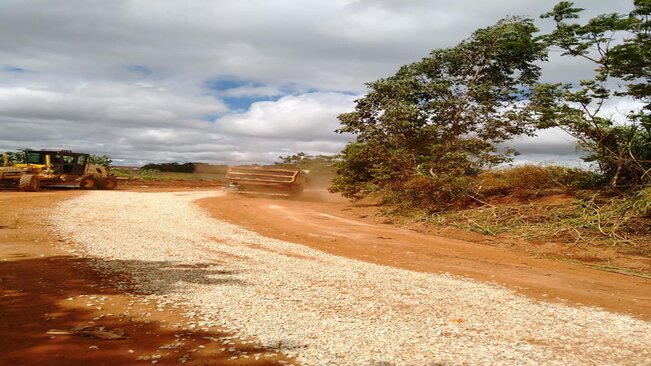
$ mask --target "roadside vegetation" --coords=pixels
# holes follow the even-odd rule
[[[355,111],[339,115],[341,133],[352,133],[355,137],[334,162],[336,173],[331,190],[356,199],[373,198],[379,201],[389,213],[414,216],[433,223],[456,226],[489,235],[506,233],[532,240],[551,239],[572,244],[609,245],[624,252],[650,256],[651,230],[651,86],[651,0],[635,0],[631,14],[604,14],[588,20],[581,19],[581,9],[566,1],[560,2],[538,21],[521,17],[507,17],[490,27],[478,30],[456,46],[432,51],[428,57],[400,68],[395,75],[368,83],[368,93],[356,101]],[[587,162],[594,166],[594,172],[576,168],[527,166],[499,170],[518,153],[506,147],[511,139],[548,128],[559,128],[574,137]],[[540,83],[541,64],[548,62],[548,52],[560,53],[566,62],[589,60],[594,66],[593,79]],[[555,28],[547,35],[539,32],[536,22],[553,22]],[[634,107],[617,115],[610,107],[622,102]]]
[[[584,245],[610,247],[619,252],[651,257],[651,187],[638,190],[633,194],[603,189],[582,189],[583,184],[591,183],[588,172],[557,167],[534,167],[524,166],[479,175],[479,181],[484,182],[476,200],[456,209],[431,213],[424,211],[412,211],[415,218],[438,225],[451,226],[491,236],[502,235],[539,242],[548,240],[573,245]],[[564,171],[569,174],[559,178],[554,174]],[[521,181],[511,181],[533,172]],[[526,185],[541,180],[539,185]]]

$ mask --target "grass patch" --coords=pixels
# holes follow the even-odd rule
[[[133,169],[114,169],[112,171],[116,176],[135,180],[156,181],[172,181],[176,180],[185,181],[195,181],[199,180],[206,181],[225,181],[225,171],[196,172],[192,173],[166,172],[161,172],[157,170],[143,169],[131,170]]]
[[[447,225],[487,235],[496,235],[503,234],[532,241],[554,241],[574,245],[610,246],[622,253],[651,256],[651,219],[641,216],[635,205],[636,201],[629,196],[619,197],[609,197],[599,194],[586,195],[584,191],[584,197],[579,196],[551,204],[534,201],[525,204],[491,205],[461,210],[436,213],[429,216],[427,221],[440,225]]]
[[[593,172],[582,169],[557,166],[546,166],[525,165],[510,168],[489,170],[480,173],[475,180],[475,188],[476,194],[485,198],[508,196],[515,198],[533,198],[552,194],[572,192],[577,190],[597,188],[603,184],[599,175]]]
[[[583,169],[558,166],[545,166],[526,165],[517,167],[485,171],[473,176],[445,177],[421,174],[403,185],[404,189],[396,194],[382,196],[386,215],[411,216],[441,226],[449,226],[490,236],[505,235],[531,241],[564,243],[570,245],[609,246],[622,253],[651,256],[651,186],[633,193],[613,190],[604,186],[605,182],[598,174]]]

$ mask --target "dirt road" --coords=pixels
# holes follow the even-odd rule
[[[0,191],[0,365],[22,366],[41,365],[53,366],[174,365],[231,365],[276,366],[292,361],[284,356],[241,339],[224,329],[208,324],[198,324],[186,316],[194,310],[179,306],[159,296],[155,299],[129,286],[129,278],[94,270],[101,259],[72,253],[73,243],[64,238],[58,238],[52,233],[57,224],[52,218],[59,203],[86,194],[77,190],[47,190],[36,193]],[[105,340],[78,336],[46,334],[51,329],[67,330],[87,326],[124,330],[128,338],[121,340]],[[98,211],[99,219],[96,224],[101,225],[110,217],[120,214],[106,207]],[[160,268],[158,263],[150,262],[150,272]]]
[[[167,193],[91,192],[62,203],[52,217],[59,234],[73,243],[80,256],[92,255],[95,265],[105,273],[119,273],[131,280],[129,285],[156,298],[196,309],[197,324],[215,323],[245,337],[256,337],[256,344],[294,356],[303,364],[358,365],[499,364],[650,364],[651,322],[603,310],[536,301],[497,285],[437,272],[446,270],[481,280],[491,279],[485,268],[496,267],[496,278],[526,293],[544,298],[580,293],[574,300],[599,305],[598,298],[611,292],[627,298],[618,302],[612,297],[601,305],[615,311],[628,311],[642,318],[648,316],[648,280],[590,271],[581,268],[538,261],[526,256],[466,243],[422,237],[395,229],[379,228],[314,208],[313,204],[224,198],[215,196],[215,192]],[[270,236],[284,237],[287,241],[272,239],[210,217],[192,202],[203,197],[215,216],[243,222]],[[290,242],[302,241],[321,250]],[[106,216],[107,210],[120,214]],[[322,251],[349,256],[333,256]]]
[[[542,300],[601,307],[613,311],[630,314],[646,320],[651,320],[651,279],[606,272],[546,259],[540,259],[514,250],[422,234],[390,225],[383,225],[359,218],[360,213],[353,213],[349,202],[323,192],[318,192],[308,195],[308,200],[292,200],[234,195],[199,201],[200,205],[211,213],[213,217],[246,227],[263,235],[306,245],[329,253],[374,263],[423,272],[436,273],[446,272],[486,282],[501,284],[528,296]]]

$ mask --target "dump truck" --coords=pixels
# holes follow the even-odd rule
[[[105,166],[90,164],[90,155],[85,153],[77,153],[67,150],[26,150],[23,163],[12,164],[9,160],[6,153],[3,154],[2,165],[0,169],[0,185],[6,187],[14,187],[26,192],[34,192],[45,186],[73,186],[85,189],[102,189],[111,190],[116,188],[118,184],[117,178],[109,174]]]
[[[285,196],[298,196],[303,192],[307,171],[295,169],[260,167],[230,167],[227,172],[226,176],[230,190],[237,193],[254,194],[261,194]]]

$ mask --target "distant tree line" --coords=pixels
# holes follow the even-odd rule
[[[156,170],[162,172],[172,172],[187,173],[191,173],[195,172],[195,163],[188,162],[184,163],[172,162],[174,163],[150,163],[145,165],[140,168],[142,170]]]
[[[335,156],[331,155],[309,155],[303,152],[300,152],[295,154],[286,156],[279,156],[279,160],[275,165],[285,165],[308,170],[317,168],[316,169],[324,167],[331,167],[334,162]]]

